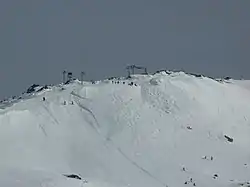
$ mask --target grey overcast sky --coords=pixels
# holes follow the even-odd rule
[[[100,79],[111,76],[122,76],[126,74],[125,69],[126,64],[135,64],[148,67],[150,72],[160,69],[182,69],[188,72],[194,72],[216,77],[229,76],[237,78],[243,77],[250,80],[250,0],[245,0],[0,0],[0,98],[19,94],[32,84],[52,84],[61,82],[63,70],[72,71],[75,76],[79,77],[81,70],[87,71],[86,79]]]

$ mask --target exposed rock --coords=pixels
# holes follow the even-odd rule
[[[81,180],[83,179],[79,176],[75,174],[72,174],[68,175],[63,175],[69,178],[73,178],[76,179]]]
[[[32,93],[36,91],[35,88],[39,86],[40,85],[34,84],[28,88],[26,92],[27,93]]]
[[[233,142],[233,138],[230,137],[226,135],[223,136],[230,142]]]

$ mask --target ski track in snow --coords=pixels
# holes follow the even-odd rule
[[[134,161],[129,158],[120,148],[115,146],[114,142],[110,139],[108,139],[112,144],[116,150],[118,150],[119,153],[129,162],[144,173],[158,182],[165,187],[168,186],[162,182],[153,175],[148,171],[141,166],[139,165]],[[100,127],[99,123],[94,114],[91,110],[86,107],[85,108],[82,104],[81,105],[79,101],[75,100],[79,107],[82,108],[91,114],[91,115],[94,119],[97,125]],[[82,97],[77,94],[73,92],[72,93],[70,93],[78,98],[82,99],[86,99],[87,98]],[[99,135],[101,136],[101,134],[96,127],[93,127],[95,126],[91,124],[91,125],[95,130],[98,134]],[[102,140],[103,138],[104,142],[106,138],[101,137]]]

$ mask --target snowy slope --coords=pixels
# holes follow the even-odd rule
[[[167,74],[163,72],[153,75],[137,75],[128,80],[124,78],[100,81],[95,84],[87,82],[82,83],[75,81],[67,85],[54,86],[37,92],[26,94],[24,99],[11,101],[1,105],[0,114],[0,148],[1,152],[0,167],[0,186],[11,187],[62,187],[66,186],[79,187],[103,187],[107,186],[118,187],[159,187],[163,186],[174,187],[190,186],[211,187],[228,187],[247,186],[250,179],[250,85],[250,81],[236,81],[220,82],[204,77],[195,77],[181,72]],[[68,178],[63,175],[76,174],[82,177],[82,180]],[[42,97],[46,97],[46,101],[42,101]]]

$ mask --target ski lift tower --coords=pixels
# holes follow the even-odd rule
[[[147,68],[145,67],[135,66],[134,68],[142,70],[144,70],[144,73],[142,74],[149,74],[147,72]]]
[[[128,76],[129,78],[132,73],[132,76],[135,72],[135,69],[142,70],[144,70],[143,74],[149,74],[147,72],[147,68],[146,67],[142,67],[134,65],[129,65],[131,66],[127,66],[126,68],[128,72]]]
[[[128,66],[126,68],[128,75],[129,78],[131,75],[131,68],[132,67]]]
[[[134,70],[136,66],[134,65],[128,65],[126,68],[128,73],[128,77],[132,76],[130,75],[132,74],[133,75],[134,74]]]
[[[67,79],[68,82],[72,81],[73,76],[72,72],[68,72],[67,75],[68,81]]]
[[[67,73],[64,69],[63,74],[63,84],[65,84],[66,80],[66,75]]]
[[[85,74],[86,73],[82,71],[81,74],[81,84],[83,84],[83,78]]]

